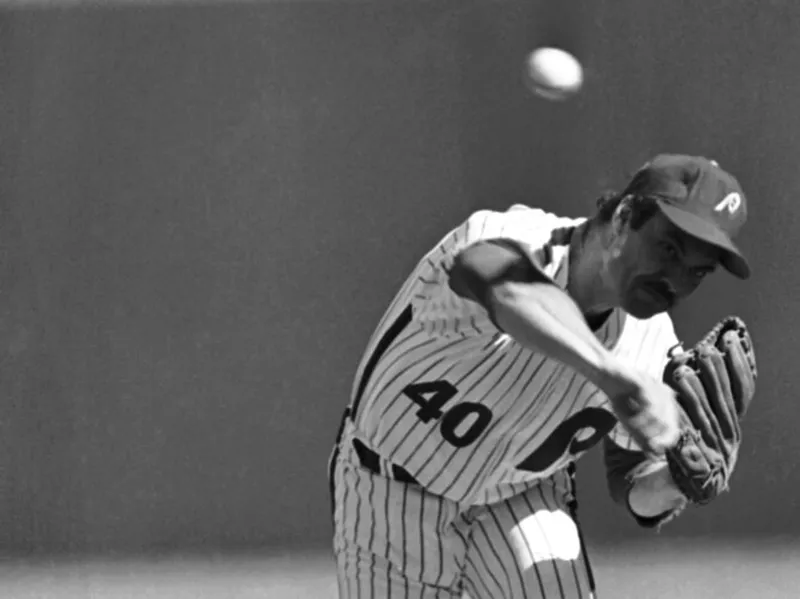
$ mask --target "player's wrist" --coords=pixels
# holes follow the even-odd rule
[[[632,369],[623,365],[614,355],[609,354],[602,357],[591,377],[592,381],[610,400],[615,401],[621,398],[638,396],[639,392],[643,387],[641,377]]]

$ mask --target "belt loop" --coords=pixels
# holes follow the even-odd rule
[[[380,470],[381,470],[380,474],[385,477],[391,478],[395,478],[394,471],[392,467],[394,465],[390,463],[390,461],[380,456]]]

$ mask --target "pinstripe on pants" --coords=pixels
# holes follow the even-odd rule
[[[334,516],[334,542],[340,599],[418,598],[423,599],[461,598],[465,591],[471,599],[591,599],[590,581],[576,525],[571,517],[564,492],[549,479],[509,499],[488,505],[466,506],[427,492],[417,485],[402,483],[361,468],[347,434],[334,458],[333,470]]]

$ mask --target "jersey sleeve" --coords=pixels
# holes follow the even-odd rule
[[[633,333],[636,338],[630,345],[631,347],[624,356],[625,362],[661,381],[671,351],[680,344],[675,332],[673,322],[668,314],[662,313],[651,318],[646,321],[638,321]],[[633,439],[621,424],[617,423],[608,435],[609,439],[623,449],[630,451],[642,451],[641,447]]]
[[[493,239],[509,239],[525,250],[531,260],[538,265],[547,276],[553,276],[554,264],[547,257],[547,247],[554,231],[574,221],[525,206],[515,205],[505,212],[484,210],[473,213],[458,227],[452,231],[430,252],[423,259],[417,267],[416,280],[411,302],[416,320],[431,334],[444,337],[480,335],[499,331],[492,322],[487,311],[478,303],[457,295],[449,286],[448,273],[457,255],[466,248],[477,241]]]

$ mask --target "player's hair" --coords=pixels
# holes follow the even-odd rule
[[[631,218],[630,225],[633,230],[638,230],[657,212],[658,206],[653,198],[634,194],[628,194],[617,192],[607,192],[598,198],[596,202],[597,210],[595,217],[596,222],[602,224],[610,222],[615,211],[623,199],[628,198],[631,206]]]

